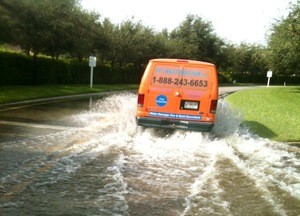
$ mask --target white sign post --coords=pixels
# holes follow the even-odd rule
[[[271,70],[267,72],[268,82],[267,83],[267,87],[269,87],[270,81],[271,76],[272,78],[272,71]]]
[[[89,66],[91,67],[90,76],[90,88],[94,87],[93,86],[93,68],[96,67],[96,57],[94,56],[90,56],[89,59]]]

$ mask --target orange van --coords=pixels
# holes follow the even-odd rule
[[[214,64],[199,61],[176,59],[154,59],[149,61],[142,78],[139,88],[138,95],[136,119],[137,125],[148,127],[179,129],[208,132],[212,130],[214,124],[218,98],[218,81],[216,68]]]

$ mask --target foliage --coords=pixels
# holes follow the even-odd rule
[[[232,74],[232,78],[234,82],[241,83],[253,83],[260,84],[264,83],[265,84],[267,83],[267,79],[266,74],[244,74],[238,73],[240,74]],[[284,85],[285,82],[286,84],[287,85],[296,85],[300,83],[300,76],[288,76],[276,75],[277,74],[273,75],[270,81],[270,85]]]
[[[73,82],[77,83],[80,72],[76,75],[72,72],[64,72],[69,70],[82,71],[82,66],[73,66],[67,70],[63,70],[64,66],[59,66],[61,59],[72,62],[75,58],[80,62],[85,63],[90,55],[95,55],[98,60],[96,70],[105,70],[100,72],[99,81],[124,82],[140,80],[143,69],[151,58],[178,58],[191,59],[215,63],[219,71],[227,71],[230,77],[220,75],[221,79],[227,82],[233,81],[233,76],[262,76],[270,69],[274,70],[274,74],[289,76],[294,75],[299,75],[300,43],[299,5],[292,7],[289,16],[273,26],[273,32],[270,37],[269,47],[244,43],[237,45],[226,42],[215,33],[211,22],[194,15],[188,15],[179,26],[170,32],[165,29],[160,32],[136,22],[132,19],[126,20],[119,24],[114,24],[107,18],[101,18],[100,14],[83,10],[80,5],[80,0],[0,0],[0,43],[6,43],[18,46],[29,56],[33,57],[33,61],[21,59],[30,64],[22,68],[15,64],[10,64],[10,70],[20,73],[19,78],[26,72],[27,78],[22,82],[26,83],[37,84],[42,80],[53,83],[54,78],[58,82],[57,76],[62,80],[66,78],[65,83]],[[54,61],[38,59],[41,54],[45,56],[50,56]],[[48,78],[41,78],[42,69],[47,71]],[[0,72],[6,76],[10,76],[8,72]],[[12,78],[3,78],[2,80],[9,80]],[[82,83],[86,81],[83,77]]]
[[[269,48],[270,67],[271,67],[275,74],[288,75],[300,75],[300,60],[299,62],[300,56],[300,3],[292,6],[291,10],[287,18],[281,20],[274,24],[272,29],[272,33],[270,36],[268,44]]]
[[[21,55],[16,53],[0,52],[0,85],[22,85],[45,84],[88,84],[90,80],[90,69],[87,62],[79,62],[78,60],[66,59],[61,59],[57,60],[45,57],[37,57],[35,63],[32,58],[25,55]],[[109,65],[103,64],[99,64],[94,69],[94,75],[93,79],[95,84],[106,83],[106,84],[127,83],[138,83],[140,80],[140,71],[132,66],[128,65],[125,67],[119,67],[113,68]],[[35,66],[36,72],[35,80],[32,79],[33,67]]]
[[[12,26],[14,22],[10,17],[8,14],[6,9],[0,4],[0,30],[1,28],[0,35],[0,43],[3,42],[11,43],[12,42],[11,38],[12,34]]]
[[[177,40],[178,45],[176,50],[180,58],[194,59],[206,61],[215,63],[217,58],[218,53],[220,48],[223,44],[222,40],[218,38],[213,29],[211,22],[204,21],[203,19],[197,16],[188,15],[179,27],[171,32],[171,38]]]
[[[65,53],[70,53],[71,56],[76,57],[80,61],[81,61],[88,56],[92,54],[95,55],[97,52],[97,50],[102,50],[106,48],[106,44],[108,40],[105,36],[104,37],[102,24],[98,21],[100,16],[96,13],[89,13],[81,10],[76,7],[70,15],[70,22],[71,28],[68,30],[69,34],[69,40],[67,41],[69,46],[65,51]]]
[[[99,15],[95,13],[89,13],[80,9],[75,0],[54,0],[50,1],[46,0],[41,0],[37,1],[33,0],[3,0],[0,5],[0,10],[1,6],[6,9],[6,16],[10,16],[15,22],[11,22],[10,29],[14,29],[14,31],[10,32],[13,43],[20,45],[23,50],[28,54],[31,52],[36,56],[39,52],[48,55],[54,58],[58,59],[59,55],[66,54],[77,57],[80,60],[89,55],[89,53],[93,53],[93,47],[97,44],[99,50],[103,46],[105,38],[99,33],[101,29],[101,25],[98,21]]]
[[[29,0],[21,0],[23,1],[13,0],[9,1],[7,0],[3,0],[1,4],[7,11],[10,17],[16,20],[15,21],[11,28],[14,29],[11,36],[13,38],[13,42],[19,45],[28,53],[32,51],[35,55],[46,50],[50,46],[67,30],[65,29],[61,29],[61,27],[67,25],[64,18],[67,17],[68,11],[66,8],[69,8],[66,3],[67,1],[47,1],[43,0],[39,1]],[[56,48],[61,48],[61,43]],[[71,3],[71,0],[67,3]]]
[[[234,63],[235,73],[257,74],[266,74],[267,70],[268,70],[266,60],[264,57],[264,48],[261,47],[262,46],[241,44],[236,50],[235,54]]]
[[[219,75],[218,78],[219,83],[233,83],[233,79],[232,75],[228,72],[219,72],[218,75]]]
[[[143,64],[147,63],[149,59],[154,58],[166,56],[166,47],[165,43],[166,39],[163,34],[156,34],[153,29],[144,26],[140,23],[134,23],[133,20],[127,20],[123,22],[119,25],[115,25],[111,23],[109,19],[105,19],[102,24],[103,24],[103,33],[106,37],[111,39],[108,42],[107,49],[103,50],[101,58],[105,61],[110,62],[113,66],[117,64],[121,66],[132,62],[135,66],[139,67]]]

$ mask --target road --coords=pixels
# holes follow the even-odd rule
[[[94,102],[102,97],[111,94],[109,93],[101,93],[97,94],[89,94],[86,96],[78,96],[56,97],[50,100],[44,99],[13,103],[6,105],[0,105],[0,142],[18,140],[19,138],[32,137],[40,135],[45,135],[69,129],[76,127],[76,123],[72,122],[69,118],[78,113],[84,111],[89,111]],[[253,87],[220,87],[220,95],[223,95],[240,90]]]
[[[212,133],[203,133],[149,129],[143,130],[135,125],[134,113],[137,96],[133,93],[121,93],[103,97],[68,99],[4,106],[0,107],[0,215],[300,215],[300,160],[297,148],[258,137],[241,126],[242,119],[239,113],[233,110],[223,101],[219,102],[216,124]],[[222,94],[238,90],[234,88],[220,88]]]

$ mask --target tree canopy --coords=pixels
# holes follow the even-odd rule
[[[25,53],[35,55],[42,54],[50,56],[55,60],[61,57],[70,58],[76,58],[80,61],[87,59],[89,55],[96,55],[100,61],[106,64],[123,66],[127,64],[132,64],[138,67],[148,62],[152,58],[184,58],[211,62],[216,64],[219,70],[234,74],[238,73],[251,74],[264,74],[271,68],[275,74],[289,75],[300,75],[300,13],[299,4],[291,6],[289,15],[273,25],[267,46],[243,43],[238,45],[227,42],[215,33],[212,23],[195,15],[189,15],[173,30],[169,33],[166,29],[159,32],[131,19],[126,20],[119,24],[112,23],[108,18],[102,17],[99,13],[83,10],[79,0],[0,0],[0,7],[0,43],[17,44]]]
[[[276,73],[286,75],[300,75],[300,4],[296,4],[291,6],[291,10],[286,18],[279,21],[273,25],[272,32],[268,41],[269,49],[270,66]]]

